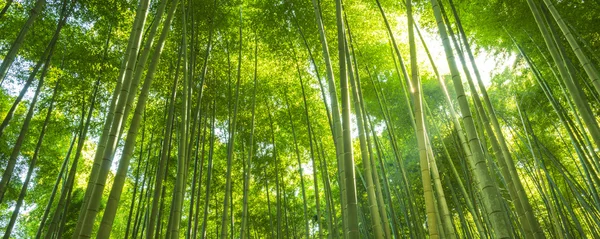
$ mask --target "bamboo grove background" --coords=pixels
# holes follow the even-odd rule
[[[600,5],[599,1],[512,0],[319,1],[273,0],[0,0],[0,174],[0,229],[4,238],[463,238],[592,238],[600,234],[600,125],[600,57]]]

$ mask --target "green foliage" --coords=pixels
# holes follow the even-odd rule
[[[329,101],[324,59],[311,1],[284,0],[217,1],[207,0],[186,0],[186,12],[189,72],[183,72],[178,58],[183,34],[182,14],[176,12],[161,58],[151,87],[142,125],[145,136],[143,144],[140,131],[111,234],[112,238],[125,238],[130,203],[141,216],[133,221],[128,236],[132,233],[135,220],[143,222],[150,208],[154,183],[162,142],[172,137],[164,187],[161,236],[165,237],[177,172],[178,145],[200,139],[187,163],[188,169],[180,232],[187,230],[187,222],[194,219],[188,213],[192,196],[199,205],[199,231],[201,227],[207,178],[211,116],[217,121],[206,238],[215,238],[220,228],[222,202],[226,192],[227,144],[230,139],[239,50],[242,44],[240,96],[232,166],[233,236],[239,235],[242,213],[244,172],[250,171],[248,231],[249,238],[269,236],[280,219],[283,238],[294,238],[303,235],[304,216],[298,168],[303,170],[311,232],[317,235],[317,228],[341,238],[342,218],[338,168],[331,128],[323,100]],[[550,62],[537,26],[525,1],[474,1],[454,0],[455,5],[468,38],[478,57],[486,54],[497,66],[483,77],[491,79],[487,90],[507,140],[519,174],[539,221],[562,221],[563,230],[576,235],[575,216],[584,224],[584,236],[597,235],[599,202],[578,195],[590,196],[598,182],[597,146],[584,142],[589,133],[577,122],[578,112],[569,107],[570,96],[563,94],[561,79],[553,75],[554,62]],[[27,193],[11,238],[31,238],[35,236],[72,138],[79,137],[80,125],[89,109],[95,83],[99,80],[99,90],[79,164],[77,172],[61,238],[67,238],[74,232],[104,121],[108,111],[137,7],[137,1],[80,0],[76,2],[52,56],[42,92],[0,209],[0,230],[6,228],[23,183],[52,95],[52,86],[59,81],[56,101]],[[423,236],[426,219],[416,137],[412,119],[412,96],[375,1],[344,1],[347,24],[351,32],[355,75],[360,79],[365,110],[374,127],[376,139],[370,134],[375,165],[381,177],[374,180],[378,184],[389,183],[390,189],[383,192],[386,210],[394,209],[399,224],[393,226],[401,234]],[[466,231],[477,232],[472,221],[484,219],[470,214],[465,202],[469,200],[480,206],[476,184],[458,136],[442,89],[424,52],[418,56],[427,130],[445,194],[459,236],[464,239]],[[40,59],[56,27],[63,0],[48,0],[45,8],[27,35],[14,64],[0,84],[0,117],[4,118],[33,67]],[[597,1],[560,1],[554,4],[562,16],[577,32],[579,41],[589,45],[586,55],[598,55],[600,47],[600,6]],[[429,1],[414,1],[415,15],[443,80],[452,86]],[[0,172],[4,172],[39,80],[39,73],[0,138]],[[4,57],[27,18],[35,1],[15,1],[0,22],[0,60]],[[403,59],[409,59],[405,7],[401,2],[381,1]],[[561,39],[575,75],[597,119],[600,112],[600,99],[565,40]],[[525,50],[543,77],[572,125],[565,128],[524,58],[520,55],[511,38]],[[330,54],[338,49],[334,1],[321,1],[320,5]],[[196,112],[190,111],[190,122],[180,122],[180,105],[186,99],[192,110],[199,101],[201,110],[196,132],[188,141],[180,140],[179,128],[182,123],[191,124]],[[361,231],[366,238],[373,233],[365,185],[357,173],[357,192],[360,210]],[[97,230],[131,121],[131,115],[125,125],[96,222]],[[179,80],[173,135],[165,135],[170,90],[175,80]],[[251,108],[254,76],[257,80],[256,110],[252,166],[246,170],[251,129]],[[587,170],[568,136],[571,127],[583,148],[592,147]],[[353,130],[356,170],[364,175],[357,131]],[[493,176],[505,199],[510,198],[498,169],[490,165]],[[183,99],[182,74],[190,74],[191,98]],[[160,0],[151,4],[145,31],[159,20],[154,17]],[[298,166],[290,123],[294,123],[301,160]],[[317,168],[311,168],[310,140],[315,141]],[[198,182],[192,181],[196,150],[200,161]],[[211,27],[215,32],[209,58],[204,57]],[[52,214],[63,191],[63,178],[50,208]],[[316,193],[320,197],[321,225],[316,226]],[[479,132],[485,151],[490,151],[488,133]],[[308,107],[303,104],[299,76],[304,80]],[[543,227],[547,237],[558,236],[549,223]],[[305,109],[310,116],[313,139],[309,138]],[[327,168],[329,182],[322,178],[321,159]],[[317,174],[319,191],[314,190],[312,174]],[[135,171],[137,164],[150,168],[146,173]],[[551,195],[549,178],[554,180],[556,195]],[[334,81],[338,84],[339,68],[334,64]],[[325,84],[326,99],[322,98],[319,82]],[[469,195],[463,195],[458,185],[464,183]],[[452,175],[450,162],[456,167],[460,177]],[[201,79],[204,61],[208,64],[205,78]],[[238,37],[242,11],[242,42]],[[451,13],[449,1],[442,1],[447,12]],[[196,183],[196,195],[190,195],[192,183]],[[141,207],[133,191],[145,200]],[[331,231],[327,223],[331,216],[335,217]],[[331,54],[331,63],[338,63],[337,54]],[[490,164],[500,159],[486,155]],[[308,47],[304,45],[299,30],[304,33]],[[565,215],[550,215],[549,208]],[[457,97],[452,87],[447,87],[451,96]],[[285,98],[289,100],[290,122]],[[450,16],[452,26],[456,28],[456,20]],[[335,211],[328,209],[328,202],[335,206]],[[212,101],[217,109],[212,115]],[[512,225],[519,225],[511,215]],[[138,236],[145,232],[140,225]],[[140,184],[134,189],[136,176]],[[591,58],[596,67],[599,59]],[[277,215],[278,204],[283,211]],[[197,101],[201,89],[204,95]],[[68,166],[75,156],[73,151]]]

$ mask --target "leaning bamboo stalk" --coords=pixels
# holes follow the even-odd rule
[[[138,192],[138,188],[139,180],[141,176],[140,165],[141,167],[142,161],[143,149],[141,149],[139,155],[137,164],[135,172],[135,180],[133,188],[133,194],[132,199],[130,205],[125,233],[125,239],[129,238],[129,233],[131,226],[132,216],[134,215],[133,211],[135,207],[136,203],[136,199],[138,199],[136,196]],[[136,215],[134,218],[135,221],[133,227],[134,235],[136,226],[135,222],[137,222],[137,215],[139,212],[139,210],[136,210]],[[147,164],[148,166],[147,162],[144,167],[144,172],[147,172]],[[145,134],[144,129],[142,132],[142,138],[144,138]],[[138,203],[138,209],[140,208],[139,207],[141,203]]]
[[[116,175],[113,184],[98,233],[97,238],[109,238],[118,205],[127,174],[130,161],[133,155],[133,151],[135,147],[137,134],[141,123],[141,119],[147,102],[149,92],[160,58],[164,44],[169,32],[172,19],[179,0],[172,0],[168,15],[164,22],[162,31],[152,58],[137,101],[131,125],[128,132],[126,141],[123,150],[123,154],[119,162]]]
[[[350,26],[347,23],[348,37],[348,41],[351,54],[353,55],[352,60],[355,72],[355,82],[352,81],[356,88],[353,92],[356,91],[357,95],[352,97],[359,99],[358,106],[355,106],[355,111],[361,111],[355,114],[360,113],[362,117],[357,117],[363,122],[358,124],[358,126],[363,128],[363,134],[365,138],[366,147],[365,149],[368,154],[368,158],[367,162],[369,166],[370,176],[375,188],[376,195],[375,195],[378,211],[381,218],[382,227],[385,234],[385,238],[392,238],[390,224],[385,206],[378,174],[374,161],[374,157],[371,142],[370,143],[369,127],[367,123],[367,112],[365,108],[363,95],[361,86],[360,73],[354,46],[355,44]],[[347,22],[347,15],[344,11],[344,16]],[[398,237],[398,236],[395,230],[395,236]],[[361,154],[363,149],[361,147]]]
[[[440,84],[441,90],[443,91],[445,98],[450,114],[450,118],[451,118],[455,128],[464,152],[466,156],[467,161],[470,161],[472,156],[471,151],[467,142],[465,138],[463,128],[460,123],[459,119],[444,81],[441,77],[439,73],[427,46],[416,24],[414,24],[415,28],[428,57],[429,61],[438,80]],[[467,207],[472,215],[474,223],[475,223],[480,236],[485,237],[485,232],[481,221],[471,199],[466,191],[464,186],[460,180],[459,175],[451,160],[450,162],[455,176],[460,181],[461,191],[464,195]],[[445,145],[442,140],[446,155],[450,160],[450,156],[447,149]]]
[[[458,34],[463,40],[464,48],[469,58],[480,91],[489,117],[486,116],[483,106],[480,106],[481,110],[482,119],[489,118],[494,129],[487,129],[492,145],[498,144],[500,150],[494,149],[498,155],[498,160],[504,160],[504,163],[500,162],[500,165],[506,165],[508,174],[505,178],[507,182],[513,184],[514,194],[514,202],[518,213],[520,207],[522,211],[521,213],[525,220],[524,226],[529,229],[535,238],[539,238],[544,237],[543,232],[538,221],[535,217],[531,204],[528,199],[518,174],[514,165],[514,162],[499,124],[495,112],[488,95],[487,90],[484,85],[470,46],[463,28],[455,8],[451,0],[450,5],[460,34]],[[466,66],[463,54],[459,54],[461,61]],[[478,101],[479,96],[474,94],[475,101]],[[471,82],[469,73],[466,73],[469,82]],[[477,92],[473,88],[472,92]],[[490,124],[485,124],[488,128]]]
[[[35,239],[39,239],[42,235],[45,225],[47,219],[50,213],[51,209],[53,203],[61,180],[64,176],[71,153],[73,148],[75,144],[78,133],[76,132],[73,136],[71,142],[64,160],[59,171],[57,178],[55,181],[51,194],[45,209],[38,228],[36,234]]]
[[[367,72],[369,75],[370,82],[373,86],[376,96],[379,108],[382,113],[384,121],[388,130],[386,130],[388,135],[389,141],[394,158],[400,170],[402,183],[406,193],[405,197],[408,201],[411,219],[408,219],[408,214],[405,215],[405,219],[410,228],[420,228],[417,230],[412,230],[408,231],[416,236],[421,236],[423,230],[416,221],[420,218],[419,213],[415,206],[411,190],[408,190],[410,186],[405,168],[401,161],[401,154],[397,146],[395,131],[391,121],[390,120],[390,113],[387,107],[387,101],[383,92],[381,86],[377,85],[367,67]],[[384,168],[383,159],[380,155],[379,158],[380,165]],[[377,151],[382,151],[378,147],[377,140],[374,138]],[[373,125],[371,125],[371,131],[375,132]],[[386,176],[385,170],[382,169],[383,175]],[[390,186],[383,185],[389,189],[390,191]],[[390,197],[389,201],[391,202],[391,195],[388,191]]]
[[[196,157],[200,157],[199,169],[198,182],[196,184],[198,188],[195,197],[196,197],[195,210],[193,217],[194,221],[192,231],[192,238],[198,238],[198,231],[201,200],[202,191],[201,189],[203,173],[204,173],[204,165],[206,152],[207,138],[207,133],[209,126],[209,120],[208,115],[209,114],[205,113],[204,118],[203,128],[203,132],[201,137],[202,143],[201,150],[201,154],[202,155],[198,156],[196,151]],[[206,104],[206,109],[209,109],[209,100]],[[192,206],[190,203],[190,207]]]
[[[557,48],[556,44],[547,28],[546,22],[541,15],[538,7],[533,0],[526,0],[529,6],[548,49],[559,71],[560,75],[576,105],[579,112],[597,146],[600,145],[600,128],[597,122],[592,115],[588,100],[585,94],[581,94],[580,89],[577,83],[569,72],[564,62],[562,55]]]
[[[443,150],[453,175],[458,183],[458,185],[460,192],[463,196],[468,210],[473,218],[473,221],[476,227],[480,237],[484,238],[487,237],[480,218],[479,219],[479,214],[475,208],[471,199],[462,181],[462,177],[458,172],[446,145],[442,139],[441,141]],[[436,130],[439,135],[440,132],[437,125],[432,124],[434,129]],[[426,106],[430,115],[431,115],[431,110]]]
[[[533,238],[533,224],[529,219],[522,200],[520,198],[518,193],[516,184],[520,182],[518,178],[514,178],[510,171],[508,164],[512,163],[512,159],[507,159],[500,146],[499,139],[492,129],[488,115],[483,107],[483,104],[475,87],[474,82],[471,76],[471,72],[468,68],[462,52],[459,48],[458,42],[449,24],[449,21],[443,8],[442,9],[442,13],[448,25],[448,31],[451,36],[453,44],[457,50],[457,54],[463,68],[470,89],[472,93],[472,98],[481,123],[479,124],[482,129],[481,131],[487,133],[492,149],[489,155],[496,156],[502,178],[505,182],[515,209],[517,217],[524,232],[524,236],[527,238]],[[474,71],[477,76],[479,71]],[[488,108],[489,111],[492,108]]]
[[[204,109],[201,106],[202,100],[204,93],[204,89],[209,60],[211,55],[214,27],[214,21],[211,20],[209,26],[208,41],[200,74],[200,83],[198,86],[198,95],[196,101],[195,116],[193,120],[192,127],[190,135],[195,135],[196,124],[196,120],[201,118]],[[190,79],[194,79],[193,73],[195,66],[195,62],[194,41],[194,22],[193,18],[194,14],[191,14],[192,20],[191,37],[192,43],[190,48],[192,53],[191,62]],[[196,204],[196,211],[194,219],[194,229],[188,228],[187,232],[193,231],[193,238],[196,238],[197,232],[199,203],[201,190],[198,188],[198,200]],[[202,148],[203,148],[201,160],[201,165],[204,163],[204,151],[205,143],[203,140]],[[193,189],[192,191],[192,198],[190,206],[190,219],[192,216],[191,214],[193,206]],[[192,140],[190,140],[190,144],[188,150],[188,154],[191,154],[192,146]],[[199,181],[202,182],[202,165],[201,167]],[[188,227],[191,227],[191,219],[188,222]],[[196,158],[198,153],[198,146],[196,146]],[[190,0],[190,7],[194,5]],[[214,7],[216,7],[216,0],[214,2]],[[189,234],[185,236],[189,238]],[[205,117],[208,114],[204,113]],[[196,143],[197,145],[199,140],[197,140]]]
[[[175,102],[177,91],[180,58],[182,52],[180,50],[177,63],[175,76],[171,88],[171,92],[168,101],[168,106],[165,113],[167,117],[165,122],[166,126],[162,143],[155,180],[154,187],[153,196],[148,223],[146,238],[150,239],[155,237],[155,230],[156,222],[159,212],[159,202],[164,191],[163,187],[163,183],[165,179],[166,170],[167,168],[173,128],[175,107]]]
[[[214,97],[212,104],[212,112],[210,125],[211,129],[210,139],[209,146],[209,150],[207,166],[207,181],[205,189],[205,194],[203,219],[202,228],[200,233],[199,238],[203,239],[206,238],[206,232],[208,221],[209,204],[212,188],[211,188],[213,165],[213,161],[215,138],[215,128],[216,106],[216,97]]]
[[[589,182],[592,182],[592,176],[589,174],[591,165],[588,162],[587,157],[584,152],[585,151],[580,145],[578,141],[577,137],[571,128],[570,121],[564,113],[561,107],[553,96],[551,90],[547,86],[544,81],[540,73],[537,69],[532,61],[520,46],[516,45],[520,53],[525,59],[528,65],[532,71],[536,80],[542,89],[544,93],[550,102],[561,123],[565,128],[568,134],[572,144],[578,156],[586,174],[586,176]],[[593,197],[596,198],[595,187],[590,187]],[[513,38],[513,42],[516,43]]]
[[[542,0],[557,23],[576,56],[582,65],[586,73],[590,79],[594,86],[597,92],[600,92],[600,74],[594,65],[582,50],[577,41],[573,35],[562,17],[555,7],[552,1],[546,0]]]
[[[148,170],[153,170],[150,168],[154,168],[154,166],[149,167],[150,149],[153,135],[151,135],[150,143],[148,145],[148,158],[145,164],[143,173],[144,177],[142,181],[140,186],[141,188],[139,197],[133,199],[137,199],[138,203],[137,204],[136,213],[134,219],[133,231],[132,232],[134,238],[137,238],[137,233],[139,229],[140,225],[140,218],[142,215],[143,205],[145,205],[144,199],[146,198],[145,193],[147,194],[147,191],[144,190],[146,185],[147,175],[149,175]],[[140,152],[138,160],[143,162],[143,143],[145,139],[145,130],[147,125],[146,122],[146,117],[144,112],[144,119],[142,131],[142,138],[140,144]],[[136,189],[138,188],[133,188]]]
[[[317,166],[315,162],[315,147],[313,144],[313,130],[311,125],[310,118],[308,111],[308,104],[306,98],[304,83],[300,74],[299,69],[297,68],[299,75],[300,83],[302,92],[304,107],[304,111],[306,119],[308,131],[308,136],[309,140],[311,161],[313,170],[313,182],[315,198],[316,216],[316,222],[318,225],[319,230],[318,231],[318,238],[321,239],[323,238],[323,231],[322,227],[321,214],[320,201],[317,171]]]
[[[22,126],[18,136],[16,140],[10,155],[5,170],[2,175],[2,178],[0,182],[0,203],[2,203],[7,189],[11,180],[13,173],[15,167],[17,163],[17,159],[20,154],[23,143],[28,133],[30,125],[38,99],[40,93],[43,86],[45,74],[43,74],[39,82],[30,105]]]
[[[297,137],[291,111],[288,97],[286,91],[285,97],[285,101],[289,119],[292,133],[293,137],[294,146],[294,150],[297,160],[298,168],[298,172],[300,179],[300,185],[301,189],[303,206],[304,226],[304,237],[310,237],[309,223],[308,214],[306,192],[304,180],[304,176],[300,154],[298,146]],[[297,66],[298,74],[299,70]]]
[[[131,93],[129,88],[131,84],[131,74],[135,65],[137,54],[130,54],[125,72],[124,78],[121,91],[119,97],[115,110],[114,118],[111,125],[110,130],[104,151],[102,154],[102,162],[97,172],[97,175],[91,175],[86,192],[89,196],[87,199],[84,195],[84,200],[82,207],[72,239],[79,238],[87,238],[91,237],[95,219],[98,212],[107,178],[114,155],[113,154],[116,147],[117,139],[121,125],[126,117],[123,111],[125,107],[127,95]],[[141,43],[142,31],[147,16],[149,0],[141,0],[137,10],[130,38],[133,38],[131,51],[137,53],[138,48]]]
[[[7,0],[5,4],[5,5],[0,12],[0,18],[1,20],[6,13],[14,1],[15,0]]]
[[[90,105],[87,115],[84,123],[84,116],[85,110],[82,110],[81,123],[80,130],[80,137],[77,146],[74,159],[72,163],[71,168],[68,174],[56,208],[53,217],[50,227],[47,232],[45,238],[47,239],[51,237],[55,233],[56,227],[60,218],[61,211],[64,210],[66,214],[70,200],[75,178],[76,177],[77,167],[79,160],[81,156],[87,133],[89,129],[92,115],[94,107],[96,103],[96,97],[98,93],[100,79],[96,80],[96,84]],[[58,236],[62,236],[60,228],[65,224],[63,223],[60,223],[57,233]],[[66,218],[63,214],[63,222],[64,222]]]
[[[81,207],[77,221],[83,220],[85,216],[86,205],[91,195],[94,183],[93,179],[97,178],[102,162],[109,135],[114,118],[116,105],[122,88],[124,75],[127,67],[129,56],[134,49],[135,38],[130,36],[135,33],[135,31],[131,31],[125,53],[124,58],[121,62],[119,70],[119,75],[117,79],[115,87],[112,94],[109,107],[105,117],[101,133],[97,144],[92,166],[85,193],[83,199],[83,203]],[[82,224],[77,223],[75,231],[80,231]],[[75,232],[71,238],[76,239],[78,235]]]
[[[28,186],[38,159],[39,154],[46,131],[47,127],[51,117],[59,86],[59,81],[57,81],[54,88],[52,97],[43,123],[42,128],[35,147],[34,154],[31,159],[27,173],[20,192],[14,209],[9,222],[7,226],[4,234],[4,238],[6,239],[10,238],[12,230],[14,226],[24,199],[26,195]]]
[[[47,45],[43,53],[37,62],[18,95],[0,125],[0,137],[3,136],[4,131],[10,122],[19,104],[32,84],[41,66],[42,70],[41,76],[45,76],[51,62],[50,61],[52,57],[62,29],[66,23],[71,11],[72,7],[68,5],[69,0],[63,0],[61,11],[58,23],[50,41]],[[11,49],[3,61],[1,68],[6,63],[12,64],[13,59],[10,58],[12,49]],[[6,72],[2,73],[2,69],[0,69],[0,79],[4,79]],[[33,14],[37,11],[41,11],[41,9],[34,9],[32,13]],[[45,2],[45,0],[39,0],[35,3]],[[75,3],[75,0],[72,1]]]
[[[37,18],[43,11],[45,5],[47,0],[36,0],[34,6],[31,10],[29,16],[27,20],[21,28],[20,32],[15,40],[12,44],[7,54],[4,58],[0,66],[0,79],[4,79],[9,69],[13,62],[16,57],[19,50],[24,41],[25,37],[33,24]],[[10,5],[11,1],[9,3],[8,1],[0,14],[0,20]],[[62,0],[66,3],[69,0]]]
[[[474,171],[477,182],[478,188],[481,192],[485,208],[491,222],[493,229],[493,234],[498,238],[510,238],[511,234],[507,220],[504,216],[506,212],[502,205],[502,199],[490,176],[481,147],[480,141],[475,128],[469,105],[467,101],[458,69],[455,62],[454,55],[448,37],[437,0],[431,0],[431,2],[438,28],[442,41],[454,84],[455,89],[467,135],[473,155],[472,160],[470,163]]]

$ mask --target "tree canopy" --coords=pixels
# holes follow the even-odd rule
[[[0,0],[0,231],[4,238],[465,238],[590,238],[600,234],[600,56],[600,5],[599,1],[507,0],[302,1],[292,0]]]

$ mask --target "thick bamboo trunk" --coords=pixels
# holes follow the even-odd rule
[[[466,130],[468,140],[473,156],[470,162],[477,180],[478,189],[481,191],[483,202],[493,228],[493,235],[498,238],[510,238],[511,234],[509,224],[505,217],[505,210],[503,206],[502,199],[490,176],[481,147],[480,141],[477,134],[473,121],[470,108],[466,98],[459,72],[454,59],[454,55],[448,37],[437,0],[431,0],[431,2],[440,35],[442,39],[446,55],[453,80],[458,102],[461,110],[463,122]]]
[[[504,160],[499,165],[506,165],[508,173],[505,177],[508,183],[512,183],[514,197],[513,201],[518,212],[524,217],[526,230],[529,228],[532,237],[537,238],[544,238],[543,232],[533,212],[533,210],[514,165],[514,162],[499,124],[493,107],[490,100],[483,82],[465,33],[455,8],[450,0],[450,5],[460,34],[459,35],[462,39],[473,70],[477,80],[477,84],[482,95],[484,104],[487,109],[487,113],[494,129],[489,128],[489,124],[485,124],[493,147],[495,144],[499,144],[499,149],[494,149],[498,155],[498,160]],[[481,114],[483,119],[488,118],[482,104],[481,109]],[[466,66],[462,53],[460,55],[461,61]],[[474,96],[477,105],[478,95]],[[467,72],[467,78],[470,78],[470,74]],[[474,88],[472,92],[477,92]],[[522,208],[520,212],[518,208]]]
[[[460,61],[467,79],[470,91],[474,93],[471,95],[481,122],[480,126],[487,135],[493,150],[489,154],[493,156],[495,155],[499,165],[501,175],[505,182],[514,206],[518,219],[523,230],[525,238],[533,238],[532,224],[526,217],[526,212],[523,204],[518,195],[516,187],[516,183],[519,183],[518,178],[515,179],[509,172],[509,167],[507,164],[512,163],[512,160],[507,160],[500,147],[498,138],[492,129],[488,115],[484,108],[472,78],[462,51],[459,46],[458,42],[449,24],[449,21],[443,8],[442,9],[442,13],[448,26],[448,30]],[[479,75],[478,71],[474,71],[476,75]],[[485,88],[483,88],[481,92],[485,92]],[[469,49],[468,44],[465,48]]]
[[[459,121],[460,120],[457,114],[447,89],[444,81],[439,74],[439,73],[427,46],[415,22],[415,28],[422,44],[427,54],[429,61],[440,84],[441,89],[444,94],[446,103],[450,112],[450,117],[457,132],[462,150],[465,154],[467,161],[471,161],[470,157],[472,157],[470,148],[465,138],[463,129]],[[459,182],[459,187],[461,188],[461,192],[465,198],[466,203],[470,213],[472,214],[473,220],[476,225],[480,237],[486,237],[486,235],[479,214],[475,208],[474,204],[461,181],[457,170],[451,160],[449,162],[453,173]],[[443,141],[442,140],[443,148],[448,159],[451,159],[450,155]]]
[[[552,1],[546,0],[542,0],[546,6],[561,30],[575,54],[578,59],[582,65],[586,73],[595,87],[596,91],[600,92],[600,74],[594,65],[587,56],[582,50],[574,36],[567,25],[565,21],[555,7]]]
[[[409,34],[411,75],[412,89],[411,89],[414,107],[414,114],[415,126],[420,162],[421,178],[423,186],[423,190],[425,203],[427,227],[428,229],[430,238],[440,238],[440,231],[444,229],[440,227],[439,215],[436,210],[434,195],[431,178],[430,165],[434,159],[429,157],[427,150],[427,146],[426,142],[427,134],[423,111],[420,81],[418,73],[416,50],[414,39],[414,33],[412,15],[412,5],[411,0],[407,0],[406,4],[407,10]]]
[[[359,138],[361,133],[360,127],[362,127],[362,133],[365,139],[366,148],[364,150],[361,145],[361,152],[366,149],[368,158],[362,160],[367,160],[368,171],[364,165],[366,175],[371,175],[367,179],[367,183],[368,185],[370,180],[374,186],[376,194],[374,194],[376,201],[376,206],[380,217],[383,230],[385,234],[385,238],[392,238],[391,231],[386,208],[384,202],[380,183],[379,182],[379,178],[374,161],[374,157],[370,140],[369,132],[369,126],[367,123],[367,119],[368,115],[364,105],[364,100],[362,92],[359,68],[357,61],[357,56],[355,53],[353,37],[350,26],[348,24],[347,26],[349,41],[349,47],[353,56],[352,61],[354,64],[355,74],[355,80],[351,81],[353,88],[355,88],[352,92],[357,94],[352,96],[358,99],[358,104],[355,108],[357,116],[362,116],[356,118],[362,122],[358,123],[359,129]],[[345,19],[347,19],[347,15],[344,13]]]
[[[358,204],[356,190],[355,168],[352,145],[350,114],[350,99],[347,72],[346,55],[347,53],[345,45],[345,29],[344,25],[341,0],[336,0],[336,7],[337,31],[339,74],[341,96],[342,110],[343,159],[340,164],[343,168],[343,172],[339,172],[343,176],[342,184],[345,185],[345,192],[342,193],[346,198],[343,209],[346,213],[347,224],[345,230],[345,238],[353,239],[360,238],[358,214]]]
[[[359,140],[362,164],[366,176],[365,178],[369,212],[371,217],[375,238],[384,238],[384,232],[378,204],[375,192],[375,188],[372,175],[371,168],[369,151],[367,149],[367,144],[365,134],[363,118],[361,107],[362,98],[359,98],[358,87],[353,73],[352,62],[350,58],[350,53],[346,57],[346,63],[348,66],[348,72],[354,106],[359,133]],[[347,46],[345,50],[349,53]]]
[[[116,81],[116,84],[111,97],[109,108],[105,117],[100,137],[97,144],[93,162],[85,193],[83,199],[83,203],[80,210],[75,231],[80,231],[82,225],[79,221],[83,220],[85,216],[86,205],[92,192],[95,183],[93,179],[96,179],[100,169],[105,151],[108,141],[111,128],[114,118],[117,103],[123,84],[123,78],[130,58],[129,55],[136,49],[135,42],[135,38],[130,36],[136,33],[135,31],[131,31],[130,35],[124,56],[124,58],[121,62],[119,70],[119,75]],[[76,239],[78,236],[75,232],[71,239]],[[138,9],[138,11],[142,9]]]

